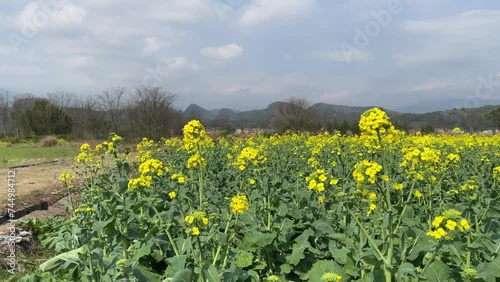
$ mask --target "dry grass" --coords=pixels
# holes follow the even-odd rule
[[[42,200],[47,200],[52,199],[58,196],[57,194],[62,195],[65,191],[59,180],[59,175],[64,172],[71,172],[70,163],[68,162],[60,162],[52,164],[45,164],[15,169],[15,203],[18,208],[22,208],[25,205],[32,203],[36,203]],[[7,179],[8,171],[13,169],[1,169],[0,171],[0,179],[3,179],[4,183],[0,183],[0,206],[5,207],[8,202]]]

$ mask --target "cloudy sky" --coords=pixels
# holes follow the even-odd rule
[[[48,0],[36,1],[4,0],[0,2],[0,87],[16,93],[28,92],[39,95],[55,91],[72,92],[82,96],[92,95],[112,86],[122,86],[132,89],[139,85],[160,85],[176,95],[179,108],[194,102],[206,108],[228,107],[243,110],[265,107],[271,102],[292,97],[307,97],[310,101],[350,105],[377,105],[395,109],[423,101],[439,98],[470,99],[500,99],[500,0],[459,1],[453,0],[251,0],[152,0],[148,1],[126,0]]]

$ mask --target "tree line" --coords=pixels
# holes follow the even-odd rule
[[[7,90],[0,90],[0,107],[1,133],[4,138],[27,138],[35,136],[52,135],[64,136],[70,139],[97,139],[106,138],[110,132],[134,138],[148,137],[155,139],[177,135],[182,125],[182,111],[175,106],[176,95],[160,87],[140,86],[130,91],[123,87],[112,87],[92,96],[82,97],[72,93],[61,91],[48,93],[43,97],[38,97],[30,93],[15,94]]]

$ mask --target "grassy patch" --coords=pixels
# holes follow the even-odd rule
[[[0,281],[19,281],[23,277],[28,274],[32,274],[40,271],[38,266],[56,254],[55,252],[42,246],[40,242],[37,238],[34,238],[30,247],[25,249],[19,247],[16,251],[16,262],[19,267],[14,274],[8,272],[9,268],[4,263],[0,263]],[[8,256],[1,251],[0,250],[0,254],[2,254],[2,258]]]
[[[70,144],[59,145],[51,147],[43,147],[39,144],[26,144],[4,145],[0,146],[0,167],[8,167],[23,164],[36,163],[58,159],[73,159],[78,153],[78,145],[69,143]]]

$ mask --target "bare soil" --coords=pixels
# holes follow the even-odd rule
[[[0,185],[0,215],[6,214],[8,206],[7,176],[9,171],[15,170],[15,203],[14,210],[20,210],[28,206],[45,201],[49,203],[49,210],[40,210],[34,211],[24,216],[18,220],[33,218],[44,219],[55,216],[65,216],[68,190],[60,183],[59,175],[64,172],[71,172],[70,163],[66,161],[61,161],[53,163],[47,163],[31,166],[8,169],[4,168],[0,169]],[[6,224],[0,225],[0,234],[6,234],[5,230]]]

